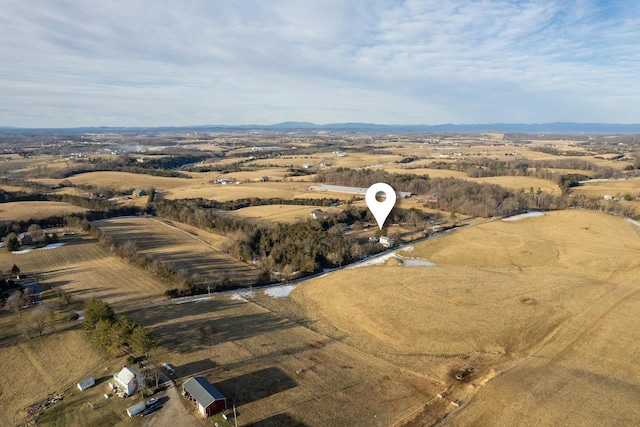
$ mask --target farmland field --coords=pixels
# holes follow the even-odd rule
[[[32,219],[40,219],[52,216],[63,216],[68,214],[85,212],[86,209],[62,202],[40,201],[23,201],[19,202],[9,202],[0,204],[0,221],[20,221]]]
[[[460,400],[474,399],[468,410],[460,409],[461,424],[523,423],[520,417],[524,407],[534,417],[527,424],[546,424],[564,417],[563,405],[588,405],[599,416],[588,423],[585,414],[580,424],[606,424],[608,419],[629,420],[640,418],[640,407],[632,405],[632,390],[640,385],[640,377],[621,374],[633,371],[633,349],[627,344],[640,338],[637,327],[627,326],[625,318],[640,307],[640,230],[618,218],[591,212],[550,212],[543,217],[511,222],[495,221],[421,243],[401,254],[433,261],[437,267],[369,267],[342,271],[297,287],[290,295],[298,308],[286,307],[282,310],[301,310],[317,331],[380,358],[408,369],[414,369],[451,386]],[[518,386],[520,376],[533,380],[539,397],[544,390],[555,390],[560,381],[563,385],[561,394],[572,401],[562,403],[552,398],[539,400],[534,408],[529,404],[528,391]],[[449,377],[451,370],[472,364],[477,370],[477,380],[457,389]],[[601,386],[621,399],[613,406],[599,398],[596,390]],[[416,426],[435,422],[428,412],[434,408],[426,407],[416,418]],[[487,387],[481,385],[494,376]],[[509,398],[514,404],[503,404]]]
[[[552,178],[571,173],[614,177],[638,175],[636,136],[574,136],[474,133],[379,133],[305,130],[265,131],[139,132],[133,129],[123,132],[44,137],[0,133],[2,190],[76,195],[87,199],[87,206],[104,207],[92,199],[114,197],[119,207],[135,205],[131,217],[114,217],[116,203],[86,218],[109,218],[91,222],[120,245],[130,240],[139,252],[194,280],[205,293],[170,300],[166,295],[187,294],[187,280],[164,281],[153,274],[172,276],[153,263],[137,268],[70,222],[57,245],[0,251],[0,266],[8,279],[12,264],[19,266],[23,285],[34,278],[43,284],[42,303],[61,304],[42,338],[27,339],[25,325],[33,325],[37,309],[25,306],[21,316],[5,307],[0,312],[0,356],[9,371],[0,390],[0,426],[24,422],[24,407],[42,399],[47,393],[65,391],[65,400],[38,418],[37,425],[145,426],[158,425],[234,425],[220,415],[202,421],[175,389],[164,417],[128,419],[123,409],[143,398],[105,399],[106,383],[78,394],[72,384],[90,375],[105,381],[127,358],[98,354],[80,329],[81,320],[69,321],[71,311],[81,315],[88,299],[99,298],[148,329],[160,345],[148,355],[150,362],[173,364],[177,388],[192,375],[203,374],[238,408],[240,425],[284,426],[565,425],[640,425],[640,377],[635,366],[640,339],[640,226],[596,209],[625,214],[640,191],[640,178],[587,183],[562,196],[556,181],[523,176],[470,177],[464,172],[430,168],[435,164],[505,167],[500,173],[519,175],[538,166],[530,161],[552,160],[539,175]],[[496,184],[514,191],[540,190],[565,199],[566,205],[594,209],[538,212],[532,217],[500,219],[502,213],[558,204],[527,197],[507,200],[502,191],[458,182],[454,186],[438,185],[439,203],[428,201],[424,182],[405,184],[421,193],[396,202],[395,209],[416,208],[431,215],[395,215],[385,232],[409,240],[452,225],[458,227],[341,268],[327,269],[315,277],[259,288],[261,267],[280,271],[302,269],[299,260],[345,259],[341,252],[368,253],[375,245],[367,240],[381,232],[372,224],[344,229],[341,216],[338,224],[313,222],[313,233],[279,224],[308,219],[317,206],[283,205],[252,206],[219,214],[235,218],[226,236],[208,232],[156,214],[207,224],[208,219],[194,207],[207,205],[195,199],[181,206],[181,199],[205,198],[244,207],[247,198],[335,198],[366,209],[362,195],[311,190],[318,180],[359,186],[384,172],[454,178],[482,184]],[[9,233],[11,222],[86,211],[68,204],[53,202],[9,202],[0,205],[0,219]],[[150,173],[180,172],[183,178],[111,171],[72,174],[74,170],[159,168],[141,157],[168,160],[173,156],[191,167],[143,171]],[[156,189],[156,201],[124,194],[134,188]],[[256,266],[236,260],[228,251],[240,252],[234,240],[252,244],[240,254]],[[278,243],[301,238],[300,249],[281,248]],[[48,289],[62,288],[72,297],[69,304]],[[18,200],[23,196],[3,193],[3,200]],[[303,169],[299,176],[289,176],[291,167]],[[342,207],[319,208],[326,212],[339,212]],[[59,187],[66,177],[74,186]],[[322,261],[322,268],[341,264]],[[175,286],[186,292],[165,292]],[[217,180],[242,181],[226,185]]]
[[[617,180],[609,180],[597,182],[588,182],[577,187],[572,187],[571,192],[575,194],[584,194],[591,197],[602,197],[606,194],[617,197],[623,196],[626,194],[630,194],[634,200],[640,193],[640,178],[629,178],[631,179]]]
[[[162,191],[176,187],[188,185],[189,180],[185,178],[179,178],[155,176],[144,174],[110,171],[100,171],[98,172],[90,172],[78,174],[66,179],[74,184],[79,185],[81,184],[98,186],[106,186],[118,189],[128,189],[137,188],[146,189],[155,188]],[[58,179],[39,179],[34,181],[49,185],[56,185],[64,180]]]
[[[191,273],[206,277],[210,276],[221,277],[226,276],[236,284],[247,284],[256,282],[260,271],[229,256],[221,251],[228,239],[222,236],[198,230],[192,227],[170,221],[151,218],[121,217],[93,222],[120,245],[129,240],[134,242],[139,252],[171,264],[175,270],[185,269]]]
[[[310,213],[319,208],[316,206],[282,205],[268,205],[266,206],[256,206],[244,208],[231,213],[234,215],[250,218],[262,219],[274,222],[291,222],[302,219],[310,218]],[[339,209],[322,207],[322,211],[331,213],[339,212]]]
[[[407,169],[406,168],[385,168],[388,172],[397,173],[424,175],[428,175],[433,178],[439,178],[452,177],[480,183],[486,183],[499,185],[517,191],[523,189],[528,192],[531,186],[536,190],[539,188],[549,194],[560,195],[560,190],[557,184],[551,181],[533,177],[517,176],[502,176],[478,178],[469,177],[466,173],[459,171],[443,170],[424,168]]]
[[[130,314],[135,320],[149,326],[162,343],[162,347],[154,357],[158,361],[170,361],[175,367],[179,384],[191,375],[202,374],[234,402],[240,414],[238,421],[241,426],[260,421],[280,425],[286,419],[309,425],[389,425],[433,396],[438,389],[437,383],[422,375],[368,355],[340,342],[319,334],[299,323],[265,309],[258,304],[227,296],[218,295],[208,301],[177,304],[162,310],[143,309]]]
[[[225,201],[238,199],[255,197],[264,198],[282,198],[286,199],[303,198],[338,198],[344,200],[350,200],[352,195],[341,193],[330,193],[312,191],[308,190],[309,183],[291,182],[270,182],[252,183],[237,185],[219,185],[206,182],[194,183],[188,187],[178,188],[167,191],[165,198],[171,199],[194,198],[199,197],[221,201]]]
[[[0,384],[0,395],[3,409],[0,413],[0,425],[7,426],[16,424],[26,419],[27,414],[24,408],[41,400],[51,393],[59,392],[83,379],[99,365],[105,362],[107,358],[92,347],[82,330],[69,330],[33,339],[8,347],[0,347],[0,357],[3,362],[3,380]]]
[[[625,317],[640,307],[640,229],[620,219],[603,214],[578,211],[564,211],[512,222],[494,221],[429,240],[397,252],[406,259],[424,259],[434,262],[436,267],[403,267],[396,264],[343,270],[296,286],[287,298],[275,298],[260,290],[246,291],[167,306],[164,310],[142,308],[131,314],[138,322],[149,326],[162,345],[155,358],[173,362],[179,382],[195,374],[203,374],[237,404],[242,425],[263,420],[292,420],[309,425],[341,423],[352,425],[429,425],[448,412],[468,423],[547,424],[564,416],[561,407],[553,400],[539,402],[534,410],[514,371],[533,381],[540,393],[563,380],[563,395],[574,395],[590,403],[600,415],[593,424],[601,424],[614,415],[594,392],[601,385],[620,397],[625,416],[612,417],[620,422],[640,415],[632,403],[631,388],[640,386],[640,378],[620,376],[634,368],[629,344],[640,338],[637,328],[626,329]],[[472,366],[474,372],[467,381],[456,380],[452,374]],[[526,408],[535,418],[522,421],[517,408]],[[570,358],[592,354],[593,365]],[[321,409],[327,406],[352,409],[328,413]],[[516,404],[495,406],[508,395]],[[463,403],[458,411],[448,404],[455,399]],[[435,400],[436,394],[447,389],[449,397]],[[623,337],[618,345],[612,339],[616,336]],[[595,362],[603,351],[606,359]]]
[[[118,257],[108,252],[93,239],[81,234],[61,238],[62,247],[10,253],[5,250],[0,251],[0,265],[5,266],[18,265],[22,272],[43,274],[43,286],[61,287],[69,291],[75,299],[83,299],[100,298],[117,307],[146,302],[161,298],[166,288],[162,283],[151,278],[148,273],[135,267]]]

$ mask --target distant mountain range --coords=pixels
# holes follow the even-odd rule
[[[59,133],[86,133],[160,131],[194,132],[201,131],[259,130],[271,131],[338,131],[363,132],[498,132],[570,134],[640,134],[640,124],[586,123],[562,122],[532,124],[522,123],[459,124],[419,125],[391,125],[364,123],[336,123],[320,125],[313,123],[288,121],[271,125],[206,125],[175,127],[104,127],[54,128],[23,128],[0,126],[0,133],[21,133],[25,132],[38,133],[50,132]]]

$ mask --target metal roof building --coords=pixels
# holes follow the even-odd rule
[[[202,376],[195,376],[187,380],[183,385],[183,394],[195,403],[199,411],[203,417],[207,417],[225,410],[227,406],[227,401],[226,397]]]

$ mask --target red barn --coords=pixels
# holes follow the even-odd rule
[[[227,408],[227,404],[226,397],[202,376],[195,376],[186,381],[183,385],[183,395],[185,396],[195,403],[201,415],[206,418],[207,417],[223,411]]]

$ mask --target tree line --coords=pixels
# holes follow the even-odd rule
[[[526,176],[549,180],[555,182],[561,179],[562,174],[556,172],[552,169],[570,169],[588,171],[591,178],[615,178],[623,176],[622,172],[607,166],[599,166],[586,160],[571,158],[544,160],[519,159],[515,160],[500,160],[482,157],[475,159],[469,158],[455,162],[433,161],[426,167],[431,169],[452,170],[466,173],[468,176],[478,178],[483,177],[506,176]],[[426,166],[416,166],[416,168]]]
[[[367,187],[376,182],[387,182],[397,191],[405,191],[420,195],[437,194],[437,201],[432,202],[431,206],[440,210],[460,213],[471,216],[488,217],[500,215],[509,215],[529,209],[559,209],[566,205],[563,199],[541,191],[535,192],[532,187],[529,192],[510,190],[495,184],[478,183],[456,178],[431,178],[427,175],[399,174],[393,174],[380,170],[356,170],[339,168],[321,173],[318,177],[318,181],[339,185],[352,185],[360,187]]]

